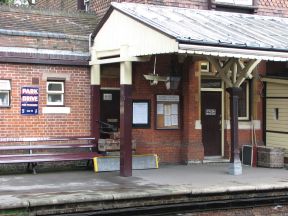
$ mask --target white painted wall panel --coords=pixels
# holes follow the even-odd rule
[[[92,59],[95,60],[95,52],[120,49],[124,45],[128,45],[128,56],[139,56],[155,54],[166,53],[172,53],[178,51],[178,42],[174,39],[170,38],[167,36],[123,14],[115,10],[114,10],[103,26],[97,34],[95,38],[93,47],[92,52]]]
[[[276,83],[268,83],[267,86],[267,97],[288,97],[288,85]]]
[[[266,130],[271,131],[276,131],[274,132],[266,132],[266,146],[270,147],[286,148],[285,154],[287,158],[288,154],[288,99],[284,97],[288,97],[288,85],[283,83],[267,82],[267,87],[266,96],[268,97],[266,100]],[[278,109],[278,118],[277,120],[276,113],[276,109]]]
[[[267,98],[266,109],[266,129],[269,130],[285,132],[288,132],[288,99],[282,98],[284,99],[271,99]],[[276,109],[278,109],[278,119],[276,119]]]

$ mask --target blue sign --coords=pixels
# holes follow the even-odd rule
[[[37,87],[22,87],[21,90],[21,114],[24,115],[37,115],[39,112],[38,107],[39,109],[39,88]]]

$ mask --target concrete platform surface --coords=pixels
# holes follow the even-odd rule
[[[184,165],[162,165],[159,169],[143,170],[133,170],[133,177],[120,177],[118,172],[109,172],[95,173],[92,171],[79,171],[61,172],[39,173],[35,175],[31,174],[4,175],[0,176],[0,209],[5,209],[22,208],[34,206],[45,206],[58,204],[91,202],[106,200],[129,199],[145,197],[162,196],[182,194],[196,194],[225,192],[238,191],[278,189],[288,189],[288,169],[282,169],[258,168],[243,167],[243,175],[237,176],[228,175],[228,163],[223,164],[206,164]]]

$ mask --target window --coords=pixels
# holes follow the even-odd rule
[[[239,95],[238,112],[238,116],[239,120],[248,120],[249,118],[249,83],[250,82],[246,81],[241,84],[242,91],[240,95]]]
[[[159,129],[179,129],[179,122],[180,124],[179,117],[179,103],[180,99],[179,95],[157,95],[156,99],[157,101],[157,106],[156,110],[157,110],[156,116],[157,114],[156,121],[156,128]]]
[[[209,66],[209,62],[205,62],[207,61],[203,62],[200,62],[200,69],[201,73],[209,73],[210,71]]]
[[[11,89],[11,85],[10,80],[0,80],[0,107],[9,107],[10,105],[10,99]]]
[[[64,105],[64,81],[47,81],[47,105],[57,105],[55,106],[61,105],[59,106]]]
[[[233,12],[242,13],[253,13],[255,12],[257,8],[255,2],[255,0],[209,0],[209,8],[221,11]]]

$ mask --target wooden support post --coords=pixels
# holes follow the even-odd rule
[[[230,96],[230,115],[231,135],[231,154],[230,159],[229,174],[236,175],[241,175],[242,173],[242,165],[240,160],[238,142],[238,105],[239,95],[241,92],[241,88],[236,87],[232,87],[226,89]]]
[[[219,59],[211,56],[207,56],[208,61],[216,68],[218,74],[225,83],[227,88],[227,91],[230,95],[230,114],[231,136],[231,156],[230,160],[229,173],[235,175],[242,175],[242,167],[239,156],[238,139],[238,106],[239,94],[241,91],[240,85],[244,82],[246,78],[252,78],[252,73],[255,68],[260,62],[262,60],[256,59],[251,59],[245,64],[240,60],[242,59],[231,58],[226,61],[224,65],[220,65]],[[232,75],[229,75],[230,70],[232,73]]]
[[[97,144],[100,137],[100,122],[99,124],[100,118],[100,65],[93,65],[91,68],[91,136],[95,138],[95,143]]]
[[[127,177],[132,176],[132,140],[131,142],[132,136],[132,98],[131,100],[132,86],[130,85],[121,85],[120,90],[121,97],[120,106],[120,160],[120,175],[124,177]]]
[[[122,62],[120,65],[120,96],[121,94],[120,101],[120,176],[127,177],[132,176],[132,62]]]

